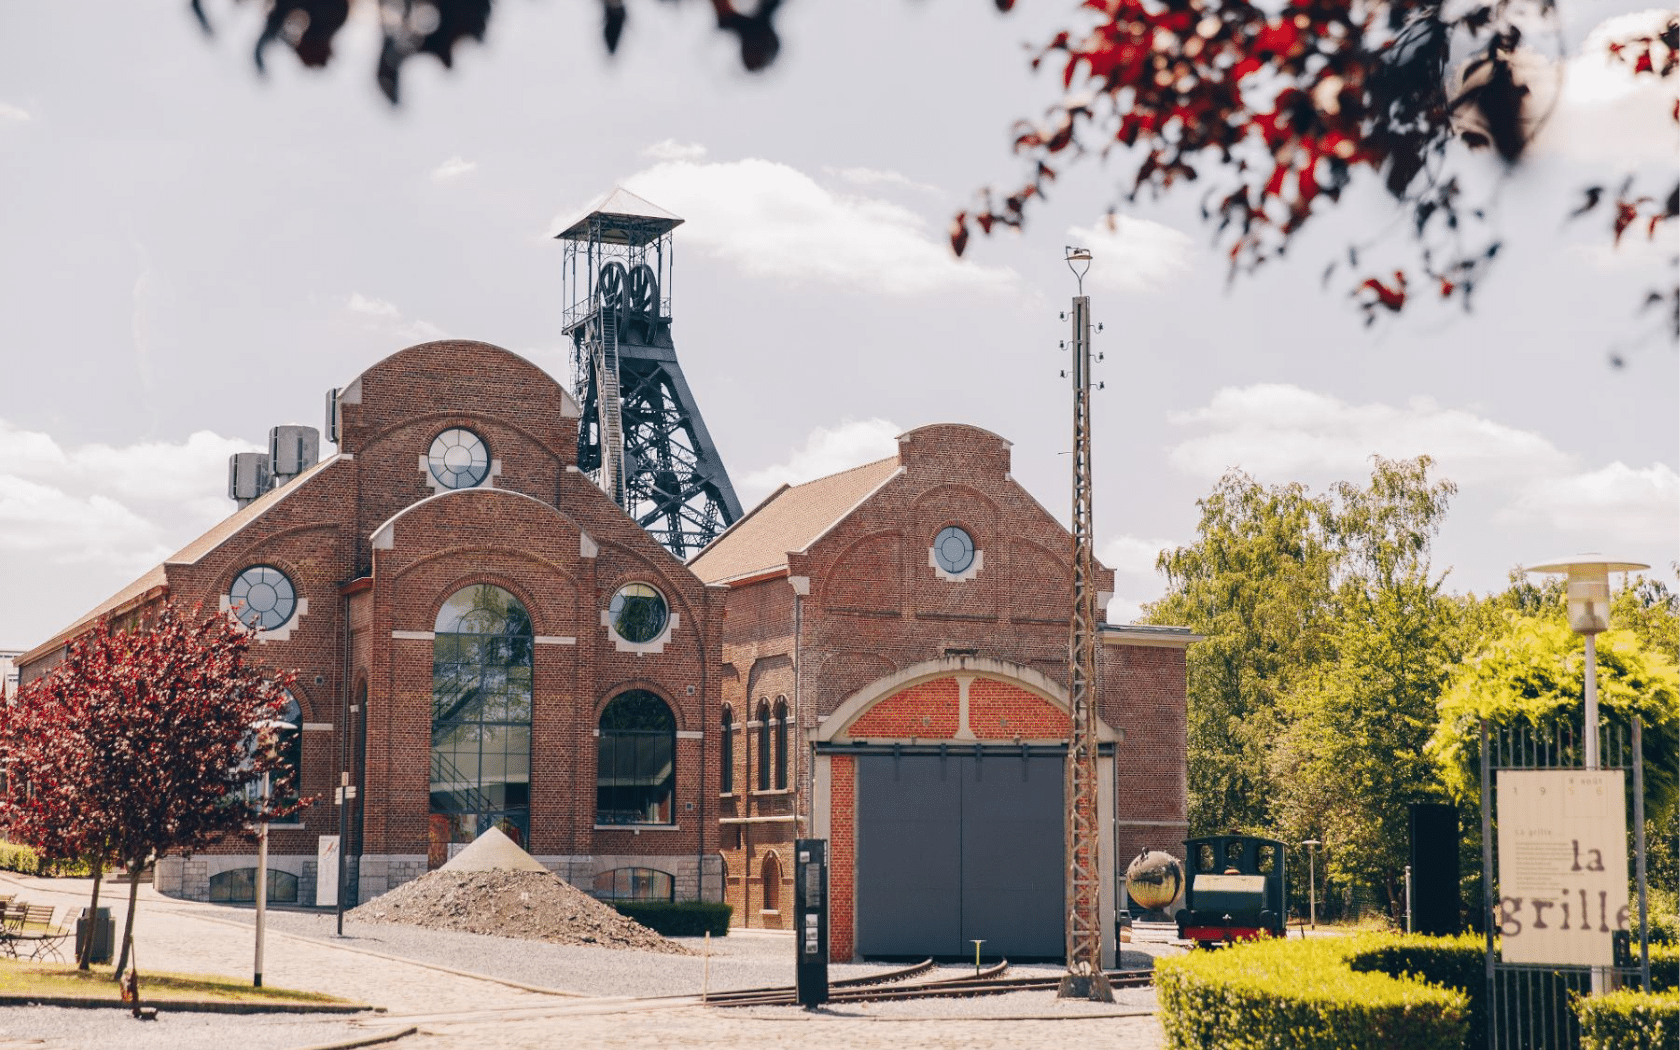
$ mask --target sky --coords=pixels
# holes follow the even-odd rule
[[[1156,553],[1194,539],[1200,499],[1227,469],[1316,488],[1368,476],[1371,456],[1432,455],[1459,489],[1434,550],[1451,591],[1501,589],[1512,566],[1588,549],[1650,563],[1671,583],[1680,523],[1676,352],[1635,312],[1645,289],[1665,281],[1673,240],[1611,247],[1604,217],[1568,221],[1584,187],[1636,171],[1671,177],[1679,147],[1661,90],[1634,85],[1586,43],[1606,18],[1639,19],[1643,4],[1564,0],[1562,89],[1529,164],[1510,177],[1468,169],[1506,247],[1469,311],[1428,301],[1368,328],[1344,285],[1320,277],[1348,243],[1400,228],[1391,204],[1362,182],[1293,244],[1288,260],[1231,283],[1192,193],[1127,204],[1115,190],[1123,168],[1093,159],[1069,168],[1023,233],[975,239],[961,262],[945,246],[949,218],[981,189],[1020,179],[1009,130],[1057,100],[1060,81],[1029,69],[1027,45],[1065,25],[1076,3],[1037,2],[1004,17],[979,0],[804,0],[784,6],[781,57],[766,75],[747,74],[701,3],[636,3],[617,58],[603,53],[594,0],[503,0],[484,45],[463,44],[452,72],[423,57],[404,67],[404,105],[388,107],[373,84],[377,35],[367,3],[339,37],[332,67],[310,72],[277,47],[260,77],[249,60],[261,4],[205,0],[218,32],[207,39],[175,0],[65,4],[0,0],[0,649],[33,646],[227,514],[226,456],[264,445],[271,425],[320,422],[324,393],[399,348],[441,336],[482,339],[524,355],[569,384],[555,225],[618,184],[681,216],[673,292],[677,353],[740,495],[749,506],[776,487],[891,454],[895,434],[932,421],[971,422],[1013,441],[1013,475],[1065,521],[1070,494],[1071,399],[1059,317],[1077,288],[1062,259],[1065,244],[1088,244],[1096,258],[1085,286],[1102,325],[1094,416],[1098,552],[1118,573],[1110,620],[1127,621],[1163,590]]]

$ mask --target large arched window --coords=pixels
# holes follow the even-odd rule
[[[272,778],[271,793],[279,807],[285,807],[296,803],[300,797],[303,774],[302,758],[303,754],[302,737],[303,715],[302,708],[288,689],[282,692],[285,700],[277,719],[293,727],[277,732],[277,748],[285,768]],[[299,821],[300,817],[290,817],[290,821]]]
[[[761,700],[757,709],[758,736],[757,770],[757,789],[761,791],[770,790],[771,784],[772,744],[771,711],[768,700]]]
[[[723,707],[721,722],[721,764],[720,776],[721,792],[732,793],[734,789],[734,729],[732,708],[727,704]]]
[[[523,846],[528,843],[533,630],[527,612],[518,599],[500,587],[480,583],[451,595],[439,612],[435,626],[433,681],[429,863],[434,868],[449,858],[451,844],[468,843],[494,825]]]
[[[789,757],[788,746],[789,726],[788,707],[785,700],[778,699],[774,712],[775,722],[775,758],[774,787],[779,790],[784,790],[788,787],[789,771]]]
[[[671,710],[659,696],[644,690],[633,690],[616,696],[604,709],[599,722],[596,821],[597,825],[673,824],[674,772],[676,726]]]

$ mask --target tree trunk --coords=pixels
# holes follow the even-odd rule
[[[83,923],[84,937],[79,955],[78,968],[83,971],[89,970],[91,957],[95,940],[95,927],[103,872],[105,864],[104,857],[100,856],[93,861],[93,873],[94,879],[91,900],[85,922]]]
[[[121,955],[115,971],[116,980],[120,981],[132,953],[133,929],[137,899],[139,874],[144,862],[132,862],[128,865],[130,886],[128,908],[122,942]]]

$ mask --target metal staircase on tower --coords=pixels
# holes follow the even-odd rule
[[[556,235],[564,242],[565,331],[572,342],[573,384],[582,408],[578,439],[578,467],[675,556],[687,560],[741,516],[740,504],[676,356],[671,330],[672,230],[684,220],[620,188]]]

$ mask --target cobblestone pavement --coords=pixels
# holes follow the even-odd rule
[[[265,952],[265,984],[326,992],[386,1008],[388,1012],[345,1020],[311,1016],[306,1022],[220,1015],[173,1015],[124,1037],[125,1014],[76,1017],[77,1011],[12,1008],[0,1020],[0,1050],[81,1050],[92,1045],[166,1048],[170,1050],[267,1050],[358,1038],[417,1024],[421,1032],[391,1045],[399,1050],[536,1050],[579,1042],[621,1049],[753,1046],[765,1050],[836,1046],[906,1050],[921,1048],[1050,1048],[1076,1045],[1093,1050],[1159,1050],[1164,1044],[1150,993],[1129,993],[1113,1006],[1057,1003],[1049,992],[970,999],[846,1006],[808,1013],[794,1008],[716,1009],[694,1005],[692,1000],[654,1000],[536,993],[406,960],[372,954],[348,944],[271,930]],[[250,976],[253,961],[250,911],[174,900],[142,886],[136,921],[137,953],[142,975],[148,970]],[[35,880],[0,874],[0,890],[64,908],[86,905],[87,880]],[[111,885],[109,898],[121,933],[127,887]],[[552,984],[567,986],[566,973],[554,973]]]

